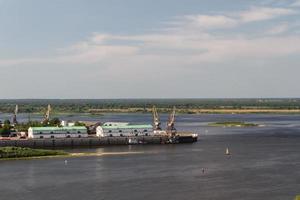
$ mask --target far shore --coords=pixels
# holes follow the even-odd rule
[[[176,111],[177,113],[188,114],[300,114],[300,109],[265,109],[255,108],[235,109],[225,109],[227,108],[222,109],[218,108],[214,109],[183,109],[177,108]],[[127,108],[125,109],[93,109],[89,110],[89,113],[93,114],[114,113],[149,113],[153,111],[151,109],[135,108]],[[158,108],[158,112],[163,113],[168,113],[172,110],[171,109],[165,108]]]
[[[176,113],[183,114],[300,114],[300,109],[286,109],[252,108],[222,108],[200,109],[186,109],[176,108]],[[82,112],[71,111],[67,112],[62,112],[58,110],[53,110],[52,113],[53,116],[59,116],[63,115],[76,116],[77,114],[84,115],[99,116],[105,114],[112,113],[116,114],[143,113],[152,113],[152,109],[150,108],[123,108],[119,109],[115,108],[105,108],[101,109],[92,109]],[[172,109],[170,108],[159,108],[157,109],[159,113],[170,113]],[[34,113],[29,113],[27,114],[38,115],[42,115],[45,113],[41,112],[32,112]]]

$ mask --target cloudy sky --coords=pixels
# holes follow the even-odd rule
[[[300,97],[300,1],[294,0],[146,0],[20,0],[0,0],[0,63],[1,87],[0,98],[162,98],[169,98],[266,97]]]

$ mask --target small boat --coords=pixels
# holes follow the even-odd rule
[[[139,141],[135,138],[129,138],[128,140],[128,144],[139,144]]]
[[[226,148],[225,155],[230,155],[230,153],[228,148]]]

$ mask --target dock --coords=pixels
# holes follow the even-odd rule
[[[11,146],[21,147],[40,148],[62,148],[67,147],[71,148],[80,147],[95,147],[113,145],[136,145],[159,144],[170,144],[168,136],[146,136],[126,137],[119,137],[96,137],[74,138],[65,138],[43,139],[14,139],[0,140],[0,147]],[[184,136],[181,141],[181,136],[178,136],[178,143],[192,143],[197,141],[197,139],[188,136]]]

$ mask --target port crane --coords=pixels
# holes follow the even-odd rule
[[[13,117],[13,121],[12,119],[14,125],[18,123],[17,120],[18,109],[18,105],[16,105],[15,108]]]
[[[47,110],[44,116],[44,118],[42,122],[44,125],[46,122],[46,125],[49,121],[50,117],[51,107],[49,103],[47,109]]]
[[[154,105],[152,109],[153,116],[154,130],[161,130],[160,124],[161,125],[160,119],[156,108]]]
[[[177,132],[175,126],[175,119],[176,107],[174,106],[172,111],[169,117],[167,124],[167,134],[172,137],[175,137]]]

